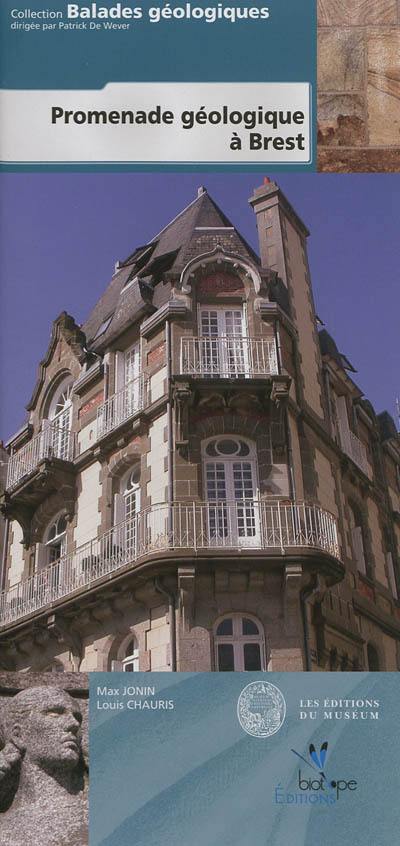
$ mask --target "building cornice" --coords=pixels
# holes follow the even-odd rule
[[[97,359],[95,363],[87,370],[80,375],[73,385],[73,392],[79,396],[81,396],[89,388],[91,384],[100,379],[103,375],[104,368],[101,360]]]
[[[185,317],[187,315],[188,311],[186,304],[178,299],[171,299],[141,324],[140,331],[141,336],[146,338],[167,321],[172,319]]]
[[[374,603],[356,593],[353,597],[353,604],[356,611],[362,615],[368,618],[378,625],[384,632],[400,640],[400,620],[398,621],[385,612]]]
[[[33,433],[33,427],[28,421],[24,426],[13,435],[4,445],[5,449],[9,450],[10,448],[14,448],[18,449],[26,442],[30,439]]]

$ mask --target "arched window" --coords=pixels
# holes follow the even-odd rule
[[[66,554],[66,537],[67,523],[65,515],[61,514],[52,522],[47,531],[45,537],[45,546],[47,553],[47,563],[50,564],[58,560]]]
[[[255,445],[246,439],[226,435],[208,440],[203,444],[203,458],[205,497],[208,503],[207,513],[210,542],[214,545],[223,545],[227,537],[238,545],[249,546],[258,545],[260,532],[260,517],[257,499],[258,491]]]
[[[224,617],[216,626],[214,635],[215,651],[215,666],[218,671],[266,671],[266,662],[264,638],[261,624],[253,618],[243,615],[234,614]]]
[[[380,665],[379,656],[377,651],[373,644],[369,643],[367,645],[367,653],[368,667],[369,671],[380,671]]]
[[[44,445],[47,453],[51,452],[55,457],[67,460],[71,459],[72,440],[70,431],[72,415],[72,391],[73,379],[71,375],[67,375],[57,387],[54,393],[49,406],[48,419],[43,421],[43,435]]]
[[[120,485],[120,491],[114,495],[114,524],[117,528],[121,524],[121,528],[116,533],[116,542],[119,549],[123,548],[127,559],[135,555],[136,551],[137,537],[137,520],[136,516],[140,510],[140,463],[138,462],[134,467],[129,470],[122,479]]]
[[[127,644],[124,649],[124,656],[122,659],[122,672],[135,672],[139,670],[139,651],[138,646],[136,638],[132,637]]]
[[[48,417],[50,421],[55,422],[61,427],[65,427],[69,425],[70,421],[70,415],[72,403],[72,391],[73,379],[71,375],[67,375],[57,387],[50,402]]]

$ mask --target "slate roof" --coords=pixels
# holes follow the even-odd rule
[[[199,189],[199,196],[193,201],[146,244],[138,247],[123,261],[119,263],[119,268],[82,327],[89,345],[96,350],[106,346],[133,322],[137,320],[140,312],[152,305],[158,308],[169,299],[171,285],[158,285],[168,270],[169,275],[179,274],[190,260],[199,254],[210,251],[219,243],[228,251],[248,258],[254,263],[259,264],[259,258],[252,248],[234,227],[232,223],[204,189]],[[112,314],[108,329],[93,341],[100,327]]]

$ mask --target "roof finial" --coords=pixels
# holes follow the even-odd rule
[[[207,189],[203,186],[199,186],[201,187],[198,187],[197,196],[198,198],[204,194],[207,193]]]

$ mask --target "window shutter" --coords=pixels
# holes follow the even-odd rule
[[[120,351],[116,351],[115,356],[115,393],[123,389],[125,383],[124,366],[124,353]]]
[[[122,661],[118,660],[112,660],[111,663],[111,671],[114,672],[118,671],[122,671]]]
[[[358,570],[365,575],[366,573],[366,567],[364,549],[362,529],[360,526],[357,526],[352,529],[352,534],[353,548],[356,562]]]
[[[41,543],[37,543],[36,546],[35,571],[38,572],[46,566],[48,562],[48,550],[45,544]]]
[[[390,587],[393,595],[395,599],[398,599],[398,592],[396,580],[393,560],[392,553],[388,552],[386,555],[387,568]]]
[[[350,433],[346,400],[345,396],[340,396],[336,398],[336,404],[338,416],[338,426],[341,446],[345,452],[349,452],[350,448]]]

